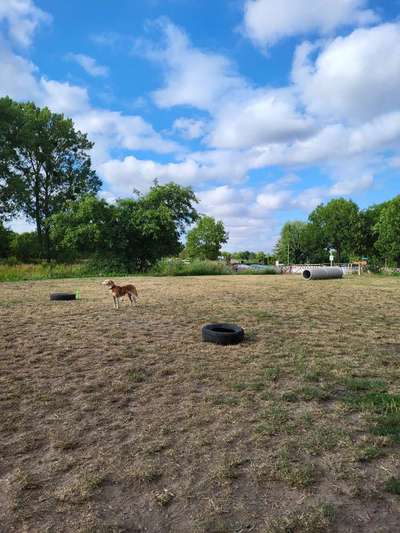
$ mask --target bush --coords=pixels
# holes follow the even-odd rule
[[[159,276],[187,276],[210,275],[221,275],[232,274],[232,272],[224,263],[206,260],[194,260],[189,263],[180,259],[174,259],[166,258],[157,262],[150,273]]]
[[[39,259],[40,255],[40,250],[39,243],[36,232],[26,232],[21,234],[15,234],[11,243],[11,248],[12,254],[16,257],[18,261],[28,263]]]
[[[82,267],[83,275],[92,276],[122,276],[133,273],[134,269],[127,266],[124,262],[119,259],[115,257],[106,257],[94,256],[83,263]]]

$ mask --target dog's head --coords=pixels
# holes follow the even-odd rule
[[[115,283],[111,280],[106,280],[102,282],[102,285],[109,287],[110,289],[115,286]]]

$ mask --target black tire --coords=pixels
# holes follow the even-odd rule
[[[206,342],[210,342],[222,345],[238,344],[243,340],[244,336],[244,330],[240,327],[234,324],[218,323],[203,325],[202,332],[202,339]]]
[[[61,301],[71,300],[75,300],[76,298],[76,294],[74,293],[53,293],[51,294],[50,295],[50,300]]]

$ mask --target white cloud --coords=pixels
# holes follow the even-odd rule
[[[93,57],[83,54],[68,53],[66,57],[70,60],[75,62],[81,66],[89,75],[96,77],[104,77],[108,76],[109,72],[109,68],[103,65],[99,65]]]
[[[320,48],[305,42],[299,46],[296,52],[292,76],[302,99],[310,112],[329,120],[334,119],[346,122],[359,123],[385,113],[398,110],[400,106],[400,24],[385,24],[367,29],[358,29],[345,37],[338,37]],[[311,57],[318,51],[317,58]]]
[[[212,131],[209,137],[209,143],[213,146],[219,148],[246,148],[262,144],[285,142],[290,142],[296,139],[310,136],[315,128],[313,119],[308,117],[296,110],[296,101],[292,91],[288,89],[259,89],[245,92],[240,95],[235,95],[223,102],[215,114],[215,120]]]
[[[231,251],[247,249],[258,250],[271,250],[276,239],[277,225],[271,213],[265,210],[261,212],[255,202],[256,194],[253,188],[236,188],[225,185],[197,193],[199,201],[199,211],[224,222],[225,229],[229,232],[229,240],[226,249]]]
[[[303,35],[309,32],[324,34],[329,33],[341,26],[370,24],[377,21],[377,16],[372,10],[366,9],[367,0],[246,0],[244,7],[244,32],[257,44],[262,46],[272,45],[283,38],[298,35]]]
[[[0,5],[0,22],[6,23],[9,37],[17,44],[24,47],[30,46],[33,38],[34,33],[41,22],[49,22],[51,19],[50,15],[39,8],[30,0],[1,0]]]
[[[158,23],[164,39],[163,47],[156,48],[145,41],[137,44],[136,50],[150,59],[159,63],[164,70],[165,78],[165,86],[153,92],[153,97],[157,105],[162,108],[185,105],[207,110],[213,109],[218,101],[226,94],[235,91],[244,90],[248,85],[236,72],[234,66],[225,56],[197,49],[192,46],[185,32],[167,20],[163,20]]]
[[[54,112],[63,113],[69,116],[89,110],[89,97],[86,89],[75,85],[72,85],[67,82],[60,82],[53,80],[48,80],[41,77],[38,87],[41,95],[36,99],[38,104],[47,106]]]
[[[202,120],[185,117],[180,117],[174,121],[172,128],[174,132],[175,131],[179,132],[181,136],[185,138],[190,140],[199,138],[203,136],[206,132],[207,126],[206,122]]]
[[[1,75],[0,92],[0,96],[9,96],[18,100],[26,98],[30,98],[34,99],[40,96],[40,90],[35,75],[37,72],[37,68],[33,63],[26,59],[13,53],[9,48],[4,41],[0,39],[0,69]]]
[[[107,160],[111,157],[110,152],[113,148],[131,150],[147,150],[159,153],[167,153],[179,151],[181,150],[180,146],[172,141],[166,140],[159,134],[142,117],[135,115],[124,115],[119,112],[91,108],[75,116],[74,119],[77,126],[83,131],[87,133],[89,138],[95,142],[94,155],[94,160],[95,164],[99,165]]]
[[[353,194],[353,193],[369,189],[374,184],[374,179],[372,173],[366,172],[360,176],[352,177],[346,179],[342,179],[338,181],[331,187],[329,191],[332,196],[345,196]]]

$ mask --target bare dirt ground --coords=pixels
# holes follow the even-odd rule
[[[308,282],[294,276],[228,276],[187,278],[130,278],[139,289],[140,303],[135,309],[122,302],[119,312],[113,309],[110,296],[97,279],[6,283],[0,284],[0,532],[149,532],[153,533],[328,532],[400,532],[400,395],[400,281],[394,278],[358,277],[330,281]],[[246,339],[241,345],[224,347],[201,342],[200,326],[211,321],[234,321],[246,330]],[[49,292],[80,289],[81,301],[49,302]]]

